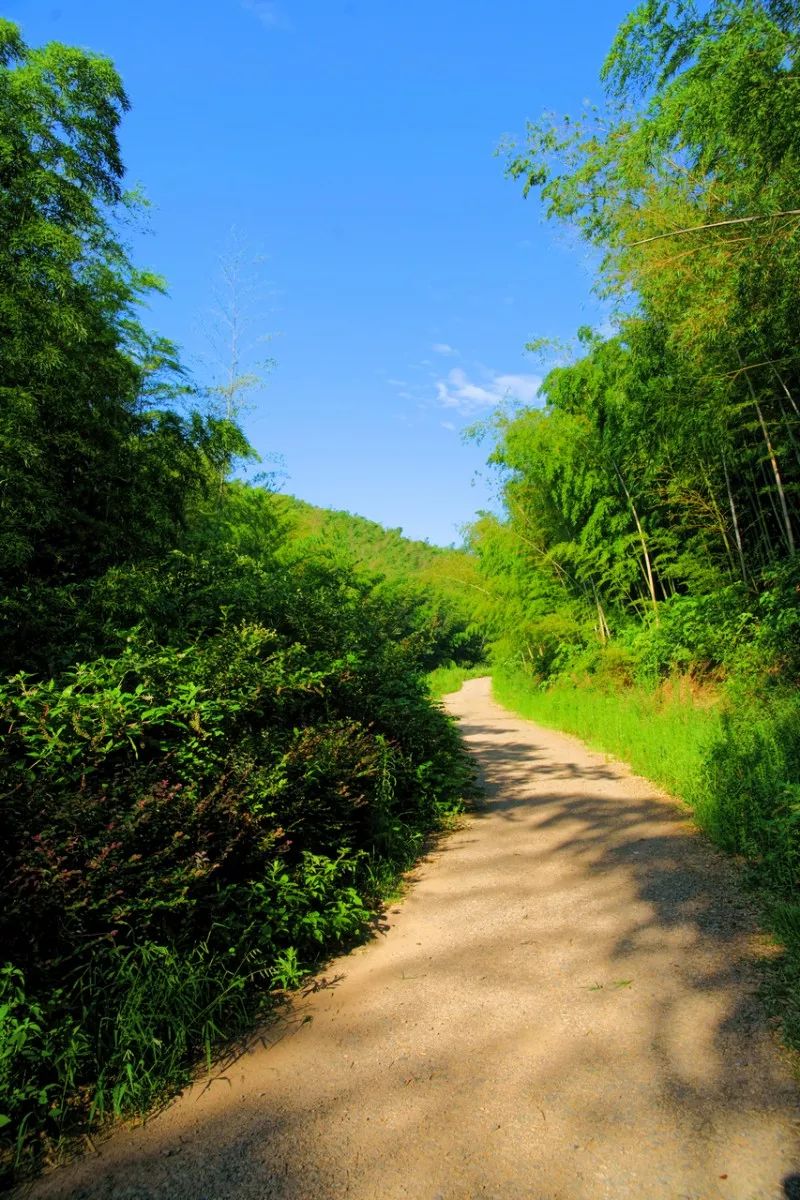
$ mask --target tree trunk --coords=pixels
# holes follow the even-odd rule
[[[633,515],[641,545],[645,567],[645,576],[651,602],[653,607],[656,623],[659,624],[658,606],[654,582],[654,577],[646,537],[633,500],[617,464],[613,464]]]
[[[749,372],[745,371],[748,386],[765,442],[782,512],[784,532],[790,555],[794,555],[796,547],[789,511],[778,462],[772,444],[767,426]],[[744,366],[740,355],[737,350],[740,365]]]
[[[734,536],[740,563],[743,581],[748,584],[748,577],[743,550],[742,541],[737,513],[724,454],[723,452],[722,457],[722,463],[726,486],[728,500],[733,524]]]

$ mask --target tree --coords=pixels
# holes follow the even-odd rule
[[[218,469],[218,496],[231,473],[235,461],[262,462],[261,457],[240,433],[240,422],[256,405],[256,399],[265,387],[267,375],[274,365],[272,357],[264,357],[263,348],[271,336],[262,330],[264,289],[262,274],[263,258],[252,254],[236,228],[230,230],[227,244],[219,259],[219,274],[214,286],[214,303],[203,329],[209,350],[201,365],[212,381],[205,387],[205,407],[211,421],[217,423],[219,430],[228,429],[227,452]],[[259,472],[254,481],[273,486],[281,473],[276,471]],[[281,461],[275,456],[270,456],[273,461]]]
[[[604,348],[595,348],[563,377],[554,372],[544,389],[560,409],[567,390],[579,385],[585,402],[577,406],[599,431],[612,493],[614,476],[635,524],[647,590],[655,607],[659,593],[706,585],[732,575],[752,584],[764,568],[794,555],[798,547],[800,480],[800,313],[795,301],[800,283],[800,214],[796,201],[800,170],[799,72],[800,16],[795,6],[774,2],[719,0],[702,8],[686,0],[647,0],[623,23],[604,67],[606,103],[574,120],[546,119],[529,126],[525,145],[511,152],[508,173],[542,195],[549,217],[571,223],[602,255],[598,289],[616,303],[620,353],[614,363]],[[591,400],[587,376],[599,368],[596,403]]]
[[[195,415],[180,417],[171,403],[176,392],[187,386],[174,347],[143,329],[137,314],[142,297],[162,285],[154,275],[135,269],[115,231],[115,220],[135,200],[124,193],[117,127],[129,103],[118,75],[108,59],[56,43],[35,50],[26,46],[16,26],[0,21],[0,458],[0,516],[4,527],[0,576],[6,590],[40,580],[74,582],[97,574],[110,564],[157,553],[173,541],[189,497],[202,487],[219,432]]]

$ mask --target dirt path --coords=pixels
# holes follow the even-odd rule
[[[512,717],[489,699],[488,680],[475,680],[448,701],[481,765],[489,788],[486,807],[424,864],[409,896],[390,916],[387,934],[325,972],[345,978],[298,1004],[294,1017],[210,1086],[197,1086],[143,1129],[118,1134],[96,1156],[49,1176],[35,1190],[35,1196],[128,1200],[341,1200],[470,1200],[485,1196],[504,1200],[774,1200],[800,1196],[799,1089],[767,1032],[753,993],[755,940],[731,884],[730,870],[649,784],[569,739]]]

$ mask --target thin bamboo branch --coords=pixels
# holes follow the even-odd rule
[[[774,364],[779,363],[790,362],[797,358],[798,354],[790,354],[774,359],[765,360],[751,364],[744,364],[734,371],[725,373],[724,378],[734,379],[750,371],[763,367],[769,366],[774,368]]]
[[[631,494],[626,485],[618,465],[613,461],[614,468],[624,491],[634,519],[641,544],[646,570],[646,581],[655,615],[656,623],[658,623],[658,606],[654,582],[652,567],[645,534]]]
[[[796,549],[793,530],[779,466],[766,423],[750,375],[746,374],[748,386],[766,445],[773,476],[778,494],[783,520],[783,526],[790,555],[794,555]],[[741,357],[737,349],[737,356],[742,364]]]
[[[741,533],[725,457],[723,452],[722,457],[722,462],[729,504],[733,525],[735,540],[741,567],[743,581],[748,584],[748,578],[743,549]]]
[[[629,244],[629,248],[633,248],[671,237],[675,237],[722,227],[775,219],[783,217],[800,217],[800,209],[794,210],[783,210],[772,214],[756,215],[728,219],[670,231],[648,237]]]

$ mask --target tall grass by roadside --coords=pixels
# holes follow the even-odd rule
[[[496,669],[493,675],[493,692],[498,702],[522,716],[582,738],[595,747],[623,759],[634,769],[694,806],[698,799],[698,787],[706,755],[720,732],[722,717],[719,704],[710,703],[707,695],[698,703],[685,681],[677,679],[667,682],[656,691],[635,687],[619,691],[575,684],[562,679],[544,688],[518,673]]]
[[[487,676],[490,672],[490,667],[484,664],[468,667],[459,666],[451,663],[429,672],[426,678],[430,694],[434,699],[440,699],[444,696],[459,690],[463,683],[471,679]]]
[[[783,945],[783,953],[770,964],[765,991],[771,1010],[781,1016],[787,1041],[800,1050],[800,786],[800,700],[794,693],[737,683],[713,693],[697,693],[687,679],[667,681],[654,690],[636,686],[614,688],[558,679],[545,688],[519,673],[499,669],[493,673],[493,691],[498,702],[524,717],[575,735],[629,763],[631,767],[688,804],[698,825],[724,850],[742,857],[747,866],[746,876],[762,908],[764,923]]]

